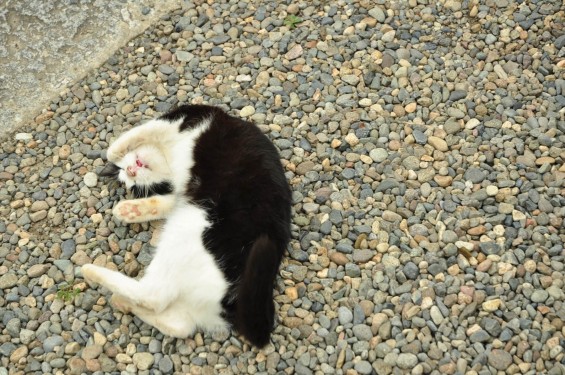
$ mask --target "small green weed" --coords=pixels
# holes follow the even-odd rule
[[[74,299],[81,291],[80,289],[68,284],[64,284],[59,287],[59,289],[56,295],[57,298],[62,300],[66,302],[68,302]]]
[[[303,21],[301,18],[294,15],[288,15],[284,20],[284,25],[288,27],[292,30],[292,29],[296,28],[297,24],[298,24]]]

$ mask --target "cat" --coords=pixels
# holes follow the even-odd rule
[[[107,150],[108,165],[98,174],[117,178],[131,191],[135,199],[120,201],[111,212],[117,219],[127,223],[166,219],[154,256],[141,279],[137,280],[115,271],[91,264],[82,265],[82,275],[90,284],[98,284],[112,291],[111,305],[126,313],[131,312],[166,335],[184,338],[199,330],[212,333],[232,328],[256,347],[262,347],[269,343],[275,320],[273,293],[275,279],[285,250],[290,240],[291,193],[276,149],[269,139],[254,124],[229,115],[218,107],[203,105],[184,105],[158,118],[133,128],[116,139]]]

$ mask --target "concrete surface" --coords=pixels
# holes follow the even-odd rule
[[[117,49],[139,34],[160,17],[179,6],[180,0],[142,0],[138,1],[102,0],[0,0],[0,139],[24,124],[31,122],[67,85],[80,79],[92,69],[97,68]]]

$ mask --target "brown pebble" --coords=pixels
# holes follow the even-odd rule
[[[101,365],[100,367],[100,362],[96,359],[89,359],[85,361],[86,365],[86,369],[91,372],[93,372],[100,371]]]
[[[540,166],[546,163],[551,164],[555,163],[555,158],[549,156],[545,156],[539,158],[535,160],[536,165]]]
[[[346,255],[342,253],[336,251],[329,254],[329,256],[330,260],[338,265],[344,265],[350,262]]]
[[[552,310],[547,306],[543,305],[539,305],[537,308],[538,311],[543,315],[544,315],[550,312]]]
[[[172,54],[170,51],[166,50],[161,50],[159,54],[160,56],[161,63],[165,63],[165,62],[173,60],[172,59]]]
[[[85,372],[86,370],[86,364],[84,360],[78,357],[74,357],[70,359],[69,359],[67,363],[69,370],[69,374],[75,375],[79,375]]]
[[[296,300],[298,297],[298,292],[296,287],[290,287],[285,290],[285,293],[291,300],[292,301]]]
[[[283,319],[283,325],[284,325],[289,328],[296,328],[302,324],[303,324],[303,320],[301,318],[295,317],[287,317]]]
[[[487,272],[491,266],[492,265],[492,261],[490,259],[486,259],[486,260],[478,264],[476,270],[482,272]]]
[[[555,327],[557,330],[561,330],[562,329],[564,325],[563,322],[560,318],[555,318],[551,321],[551,325]]]
[[[456,364],[452,362],[449,362],[445,364],[439,366],[439,369],[440,373],[445,374],[454,374],[456,371]]]
[[[365,316],[369,316],[373,315],[374,305],[375,304],[371,301],[367,300],[363,300],[359,302],[359,304],[365,315]]]
[[[55,113],[51,111],[47,111],[37,116],[35,119],[36,124],[41,124],[41,123],[50,119],[54,116]]]
[[[18,363],[20,360],[21,359],[27,356],[28,352],[28,348],[24,345],[25,346],[22,346],[13,351],[13,352],[10,356],[10,361],[13,363]]]
[[[434,176],[434,181],[441,187],[445,187],[450,186],[453,180],[454,179],[450,176],[443,176],[438,175]]]
[[[388,145],[390,150],[392,151],[396,151],[399,150],[400,146],[401,145],[399,141],[395,140],[391,140]]]
[[[470,235],[477,236],[484,234],[486,231],[486,227],[482,225],[479,225],[479,226],[468,229],[467,233]]]
[[[99,345],[92,345],[85,347],[82,352],[81,357],[86,360],[93,359],[97,358],[102,352],[102,347]]]

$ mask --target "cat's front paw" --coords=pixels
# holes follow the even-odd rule
[[[127,145],[122,145],[121,142],[116,142],[110,146],[107,151],[106,156],[108,161],[113,162],[117,162],[120,160],[127,154],[128,150],[126,146]]]
[[[148,221],[152,220],[157,213],[156,208],[152,208],[145,200],[139,199],[141,200],[128,200],[122,201],[117,204],[113,210],[113,215],[121,221],[128,223],[136,223]]]
[[[114,217],[123,222],[130,223],[140,222],[139,218],[143,215],[140,210],[140,205],[133,201],[127,200],[119,202],[114,208],[113,213]]]

